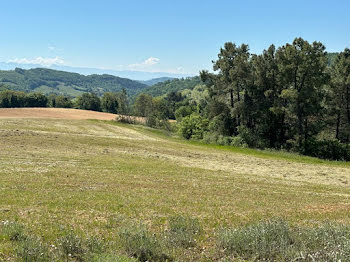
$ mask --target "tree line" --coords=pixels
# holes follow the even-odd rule
[[[168,102],[167,113],[169,117],[175,116],[178,122],[178,131],[185,139],[199,139],[208,142],[260,148],[280,149],[299,152],[303,154],[329,159],[350,160],[350,50],[346,49],[335,57],[330,66],[324,44],[317,42],[310,43],[301,38],[296,38],[292,43],[288,43],[280,47],[270,46],[260,54],[251,54],[247,44],[237,45],[228,41],[220,50],[217,61],[213,61],[213,73],[204,70],[200,74],[202,84],[193,89],[166,96],[164,100]],[[146,108],[145,94],[141,94],[135,102],[135,108]],[[153,104],[148,97],[148,105]],[[146,115],[145,110],[138,114]],[[197,93],[198,88],[203,91]]]
[[[37,92],[26,93],[21,91],[8,90],[6,89],[0,92],[0,108],[9,108],[32,107],[45,107],[68,108],[75,108],[87,110],[101,111],[115,113],[125,114],[129,113],[129,104],[125,88],[120,92],[105,92],[102,97],[100,97],[93,93],[84,93],[76,98],[60,95],[53,94],[47,95]]]

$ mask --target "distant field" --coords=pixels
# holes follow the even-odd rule
[[[181,254],[193,260],[209,258],[217,230],[224,226],[236,226],[273,217],[283,218],[293,225],[314,225],[329,221],[350,224],[350,164],[321,161],[313,163],[309,158],[297,157],[265,156],[254,150],[227,150],[210,146],[190,143],[164,135],[141,126],[125,125],[110,121],[99,121],[115,119],[115,115],[111,114],[79,110],[53,109],[0,109],[0,221],[19,221],[31,232],[40,236],[50,243],[60,236],[62,229],[71,227],[85,234],[98,234],[112,240],[119,228],[111,222],[124,220],[143,221],[156,233],[167,227],[167,218],[178,213],[199,219],[205,233],[199,240],[199,248]],[[13,259],[13,244],[0,236],[0,259]]]
[[[114,120],[117,116],[116,114],[100,112],[85,110],[76,109],[54,108],[0,108],[0,119],[9,118],[43,118],[66,119],[87,119],[110,120]]]

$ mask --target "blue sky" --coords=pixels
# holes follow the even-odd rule
[[[157,1],[153,0],[137,1],[109,1],[105,0],[93,1],[84,0],[36,1],[2,1],[0,20],[0,62],[14,61],[18,63],[36,63],[44,65],[59,64],[76,67],[88,67],[121,70],[135,70],[155,72],[169,72],[191,74],[196,74],[202,69],[211,69],[211,60],[216,59],[220,47],[227,41],[249,44],[252,53],[259,53],[271,44],[282,45],[300,36],[310,41],[318,40],[324,43],[329,51],[340,51],[350,46],[350,1],[315,1],[311,0],[277,1],[228,1],[220,0],[212,1],[200,0]]]

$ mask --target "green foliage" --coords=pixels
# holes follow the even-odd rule
[[[184,117],[191,115],[194,110],[193,109],[191,106],[187,105],[188,106],[180,106],[175,112],[175,117],[177,121],[181,121]]]
[[[203,138],[203,134],[208,130],[208,127],[209,121],[198,114],[194,113],[190,115],[185,117],[184,117],[178,126],[178,131],[180,135],[186,139],[201,139]]]
[[[101,102],[99,98],[96,94],[88,93],[84,93],[84,94],[78,97],[76,103],[77,107],[81,109],[97,111],[101,111]]]
[[[26,104],[26,94],[23,92],[16,91],[10,90],[3,90],[5,91],[0,91],[0,108],[7,108],[20,107],[24,107]]]
[[[42,68],[39,68],[27,70],[17,68],[13,71],[0,71],[0,83],[3,83],[11,87],[16,90],[29,92],[41,87],[47,87],[47,94],[51,93],[65,95],[69,95],[63,87],[69,87],[77,93],[92,92],[98,94],[99,96],[106,92],[117,92],[122,91],[123,88],[127,89],[129,95],[134,95],[148,87],[140,82],[105,74],[103,75],[90,75],[86,76],[75,73],[54,70]]]
[[[117,93],[107,92],[105,93],[104,93],[101,99],[101,107],[104,112],[115,113],[117,113],[119,104],[118,103],[118,95]]]
[[[169,77],[161,77],[159,78],[154,78],[149,80],[143,81],[138,81],[140,82],[147,85],[148,86],[152,86],[159,83],[172,80],[175,78]]]
[[[138,95],[134,103],[134,113],[139,116],[145,117],[150,115],[152,113],[154,105],[153,104],[153,100],[152,96],[142,93]]]
[[[312,139],[309,139],[304,146],[304,151],[303,153],[310,156],[317,157],[322,159],[337,160],[346,161],[350,161],[350,144],[347,144],[341,143],[337,140],[320,140],[320,141]]]
[[[201,81],[199,77],[188,77],[190,78],[175,79],[163,82],[158,83],[143,90],[142,91],[142,92],[153,96],[154,97],[158,96],[162,96],[172,92],[179,92],[188,89],[192,90],[195,86],[201,83]]]
[[[331,71],[332,80],[331,83],[328,112],[330,110],[330,119],[331,123],[335,126],[335,138],[343,142],[350,142],[350,49],[347,48],[337,56],[332,66]]]
[[[172,259],[166,250],[165,244],[160,240],[153,234],[143,225],[130,225],[130,226],[123,227],[119,233],[120,241],[128,255],[137,258],[140,262],[153,261],[172,261]]]
[[[322,131],[330,133],[335,131],[335,138],[346,144],[350,141],[350,111],[346,105],[350,105],[350,86],[349,82],[350,68],[350,52],[346,50],[338,55],[332,64],[332,68],[327,67],[327,54],[322,43],[318,42],[310,43],[301,38],[296,38],[291,44],[287,44],[277,49],[272,45],[260,55],[250,54],[248,46],[244,44],[237,46],[232,43],[225,43],[224,47],[220,49],[218,60],[214,61],[213,68],[218,73],[214,74],[205,71],[201,72],[201,78],[208,88],[209,92],[204,116],[209,119],[209,131],[215,135],[206,135],[205,139],[209,142],[216,141],[221,144],[232,144],[232,137],[238,137],[235,142],[257,148],[271,148],[293,150],[303,153],[322,156],[340,160],[347,158],[345,150],[341,150],[339,146],[331,145],[327,143],[312,146],[306,151],[307,141],[317,141]],[[334,155],[326,154],[326,144],[334,150]],[[318,147],[321,152],[309,149]]]
[[[60,108],[71,108],[73,107],[73,103],[71,99],[68,97],[62,95],[58,95],[52,94],[47,97],[48,98],[48,102],[47,106],[51,107]]]

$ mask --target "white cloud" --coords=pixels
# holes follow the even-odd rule
[[[47,67],[54,65],[62,65],[65,63],[63,59],[59,57],[55,56],[57,57],[51,58],[38,57],[33,59],[21,58],[17,58],[6,61],[9,63],[26,64],[32,64],[39,65]]]
[[[161,61],[159,60],[161,59],[153,57],[149,57],[149,58],[140,63],[132,64],[128,66],[129,68],[134,69],[139,69],[148,68],[157,64]]]

